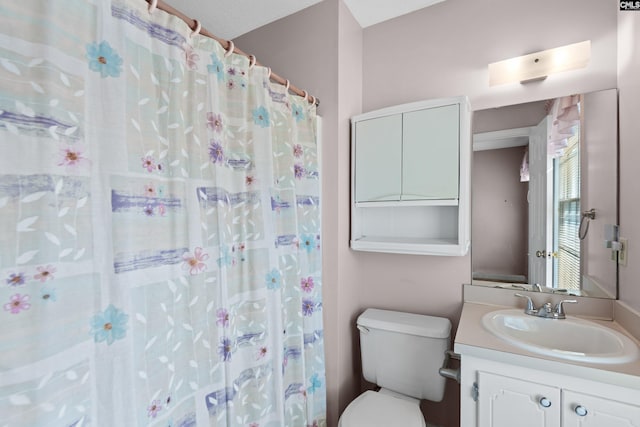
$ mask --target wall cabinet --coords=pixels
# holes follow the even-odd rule
[[[465,255],[469,246],[469,180],[470,158],[470,108],[466,96],[424,101],[387,108],[352,117],[351,222],[351,246],[353,250],[438,255]]]
[[[461,425],[483,427],[511,427],[516,425],[520,427],[640,427],[640,394],[639,390],[588,380],[549,373],[496,362],[473,358],[462,355],[462,373]]]

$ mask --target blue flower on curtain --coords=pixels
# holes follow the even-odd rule
[[[309,254],[316,246],[315,239],[313,235],[311,234],[303,234],[301,237],[301,245]]]
[[[259,106],[252,111],[254,123],[259,126],[265,128],[270,126],[270,118],[268,112],[264,106]]]
[[[40,290],[40,295],[42,300],[46,302],[49,301],[53,302],[57,301],[57,298],[56,289],[52,288],[47,288],[45,287]]]
[[[143,212],[146,216],[153,216],[154,214],[154,205],[149,203],[144,207]]]
[[[322,385],[322,381],[318,373],[314,373],[309,380],[311,385],[309,386],[307,391],[311,394],[315,392],[316,390],[320,389]]]
[[[272,290],[279,289],[281,285],[281,273],[276,269],[272,269],[270,273],[267,274],[265,279],[267,288]]]
[[[8,278],[6,280],[7,285],[11,286],[12,287],[16,287],[22,285],[24,285],[28,277],[24,274],[24,273],[20,272],[18,273],[14,273],[10,274]]]
[[[302,309],[303,315],[308,317],[312,315],[314,311],[315,307],[315,303],[313,300],[309,299],[303,299],[302,302]]]
[[[215,53],[211,53],[212,64],[207,65],[207,68],[210,74],[211,73],[216,74],[218,81],[222,81],[224,78],[225,73],[224,72],[224,64],[220,61]]]
[[[304,111],[302,107],[296,104],[292,104],[292,114],[296,121],[297,122],[301,121],[304,117]]]
[[[123,62],[122,58],[111,47],[108,42],[102,40],[99,44],[95,42],[86,45],[86,56],[89,61],[89,67],[92,71],[99,72],[102,78],[110,77],[117,77],[120,75]]]
[[[221,245],[220,250],[220,256],[217,260],[218,267],[230,267],[235,265],[236,263],[235,257],[232,254],[232,253],[226,245]]]
[[[229,338],[225,337],[223,337],[218,348],[218,352],[221,359],[226,362],[231,361],[232,351],[232,342]]]
[[[218,163],[222,164],[224,157],[224,150],[220,142],[212,139],[209,145],[209,156],[212,163]]]
[[[124,338],[126,334],[128,319],[129,316],[111,304],[104,310],[104,312],[94,315],[90,322],[91,328],[90,334],[93,335],[96,343],[106,341],[108,345],[111,345],[115,340]]]
[[[303,165],[299,164],[294,164],[294,175],[296,179],[300,179],[304,178],[306,171]]]

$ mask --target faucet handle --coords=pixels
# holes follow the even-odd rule
[[[524,295],[519,293],[515,293],[514,296],[527,299],[527,305],[525,309],[525,313],[530,313],[535,312],[535,308],[532,300],[528,295]]]
[[[577,303],[578,301],[574,299],[566,299],[558,302],[556,306],[554,311],[556,316],[559,318],[564,318],[565,314],[563,304],[566,303]]]

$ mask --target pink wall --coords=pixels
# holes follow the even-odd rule
[[[449,0],[417,12],[364,29],[363,82],[363,110],[367,111],[391,105],[425,99],[463,94],[468,96],[474,110],[533,101],[573,93],[587,92],[616,86],[617,13],[616,3],[597,0],[539,0],[530,4],[508,0],[485,0],[473,1]],[[445,316],[457,322],[461,305],[460,284],[470,282],[471,257],[451,258],[358,254],[357,263],[350,267],[362,272],[360,284],[362,295],[356,311],[368,306],[391,308]],[[586,69],[552,76],[543,81],[524,85],[517,84],[489,87],[487,65],[494,61],[585,40],[592,40],[591,61]],[[448,395],[445,405],[429,405],[427,415],[427,421],[446,426],[458,426],[456,396]]]
[[[534,126],[538,125],[547,114],[545,106],[546,100],[540,101],[516,104],[500,108],[490,108],[482,110],[475,109],[473,116],[473,133],[478,133]]]
[[[587,233],[581,244],[581,254],[583,275],[596,282],[600,292],[604,291],[607,295],[615,297],[616,293],[615,281],[617,264],[610,259],[611,251],[604,246],[604,224],[618,224],[616,204],[617,200],[617,178],[617,172],[614,166],[617,162],[618,153],[615,147],[619,124],[614,120],[617,103],[617,94],[615,89],[584,94],[582,109],[584,127],[580,129],[581,147],[580,155],[581,165],[581,211],[596,209],[596,217],[591,223]]]
[[[638,188],[638,163],[640,159],[640,122],[637,115],[640,110],[640,79],[638,78],[640,65],[640,13],[620,11],[618,15],[618,32],[619,36],[618,53],[619,122],[620,154],[620,213],[621,235],[629,239],[628,256],[628,265],[619,269],[619,296],[621,301],[640,312],[640,200]]]
[[[338,413],[356,396],[360,376],[354,319],[368,306],[449,317],[456,327],[461,308],[461,284],[470,282],[471,257],[435,257],[351,252],[348,248],[349,230],[349,138],[348,117],[358,112],[423,99],[464,94],[469,96],[474,110],[548,98],[569,93],[584,92],[616,86],[617,14],[612,3],[599,0],[537,0],[534,5],[507,0],[449,1],[363,30],[357,28],[341,0],[325,0],[319,4],[257,30],[235,40],[240,49],[257,54],[258,59],[321,99],[320,114],[324,117],[323,160],[323,228],[324,304],[329,426],[336,426]],[[550,77],[542,83],[488,87],[487,64],[513,56],[588,39],[592,40],[592,59],[587,69]],[[427,421],[447,427],[458,426],[458,388],[450,381],[444,403],[426,405]]]
[[[528,183],[520,181],[520,168],[526,147],[516,147],[473,152],[472,211],[472,271],[477,272],[527,276],[528,210],[527,196]]]
[[[417,12],[367,28],[364,32],[363,110],[367,111],[389,105],[430,98],[463,94],[469,96],[473,110],[532,101],[566,94],[587,92],[616,86],[616,2],[597,0],[539,0],[529,3],[507,0],[449,0]],[[489,87],[487,65],[495,61],[585,40],[592,40],[591,60],[587,68],[553,76],[541,82],[524,85],[514,84]]]

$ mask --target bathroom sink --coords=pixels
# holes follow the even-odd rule
[[[565,319],[546,319],[524,314],[521,309],[508,309],[490,312],[483,316],[482,321],[483,326],[491,333],[517,347],[536,353],[557,358],[588,363],[609,364],[627,363],[636,360],[640,354],[638,347],[631,339],[614,330],[593,322],[569,316]]]

